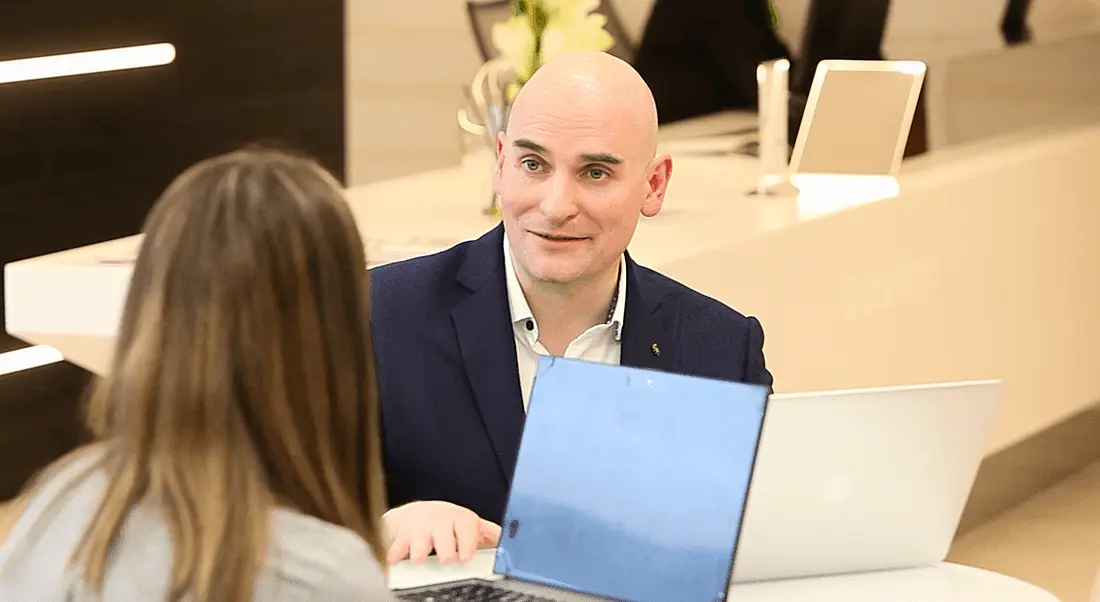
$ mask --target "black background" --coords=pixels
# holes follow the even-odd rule
[[[342,181],[344,177],[344,0],[172,0],[163,3],[144,0],[0,0],[0,60],[163,42],[175,44],[177,55],[174,64],[150,68],[0,85],[0,264],[137,233],[152,202],[177,174],[200,159],[253,142],[277,143],[314,155]],[[0,501],[14,494],[32,472],[78,443],[81,437],[77,407],[90,375],[77,367],[63,363],[0,377]],[[25,346],[0,329],[0,352]]]

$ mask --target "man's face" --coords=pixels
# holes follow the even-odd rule
[[[654,160],[648,149],[646,128],[610,111],[594,109],[586,111],[557,107],[542,111],[527,107],[523,115],[512,120],[508,132],[498,138],[498,161],[493,185],[500,195],[503,219],[517,268],[533,280],[563,285],[598,278],[617,267],[619,258],[629,244],[641,213],[651,218],[660,211],[671,165],[667,158]]]

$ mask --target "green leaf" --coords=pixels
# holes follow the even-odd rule
[[[540,38],[547,26],[549,21],[549,15],[542,3],[537,0],[531,0],[528,6],[530,10],[529,15],[532,29],[536,38]]]

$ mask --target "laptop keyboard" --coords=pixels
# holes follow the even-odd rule
[[[549,599],[507,590],[485,583],[470,583],[445,586],[428,591],[423,591],[398,595],[398,600],[422,602],[554,602]]]

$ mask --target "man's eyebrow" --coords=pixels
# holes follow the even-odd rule
[[[535,152],[544,154],[547,152],[546,148],[526,138],[519,138],[513,141],[513,146],[526,149]]]
[[[617,165],[623,163],[623,159],[609,153],[595,153],[593,154],[584,154],[580,155],[581,161],[588,163],[600,163],[613,164]]]
[[[618,165],[624,163],[623,159],[610,153],[585,153],[580,155],[581,161],[587,163],[602,163]],[[541,145],[527,138],[519,138],[513,141],[513,146],[526,149],[537,153],[544,154],[548,153],[547,149]]]

